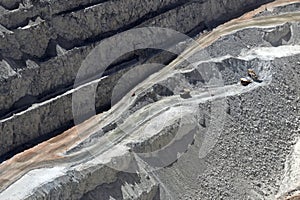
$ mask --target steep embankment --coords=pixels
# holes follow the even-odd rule
[[[299,137],[299,94],[300,14],[293,9],[296,4],[291,1],[277,1],[242,17],[224,24],[197,40],[198,44],[190,47],[170,64],[138,85],[107,112],[100,114],[52,139],[13,157],[0,165],[1,199],[153,199],[267,199],[284,198],[292,192],[297,196],[298,180],[298,147],[295,143]],[[239,78],[247,76],[246,71],[252,67],[260,77],[260,81],[252,83],[245,87],[238,83]],[[121,83],[131,82],[129,71],[120,79],[125,78]],[[190,89],[190,95],[182,95],[181,89]],[[189,65],[183,58],[193,61],[195,65]]]
[[[0,136],[1,140],[0,149],[0,156],[8,152],[32,144],[50,137],[73,125],[72,105],[71,103],[74,80],[83,60],[96,45],[100,43],[102,39],[135,27],[154,26],[170,28],[186,33],[192,33],[212,27],[270,0],[259,1],[253,0],[245,2],[236,1],[216,1],[212,0],[204,1],[186,1],[178,0],[156,1],[116,0],[118,1],[88,0],[69,2],[59,0],[53,1],[28,1],[21,3],[17,1],[5,1],[0,2],[0,26],[2,38],[0,38],[1,66],[0,76],[1,80],[0,91]],[[110,70],[105,73],[110,75],[102,79],[96,76],[98,87],[96,95],[96,108],[98,112],[108,109],[111,105],[110,96],[117,80],[130,69],[139,64],[147,62],[147,57],[152,56],[151,51],[136,51],[125,55],[111,65]],[[169,62],[175,57],[171,55],[163,55],[153,60],[165,63]],[[82,113],[87,119],[90,113]],[[96,74],[89,74],[90,78]]]

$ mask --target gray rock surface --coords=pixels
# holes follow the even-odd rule
[[[125,68],[121,58],[120,69],[102,78],[94,79],[55,97],[36,104],[27,109],[1,121],[0,140],[5,151],[9,151],[12,145],[25,143],[29,140],[58,129],[73,119],[71,102],[76,92],[81,92],[93,87],[97,88],[95,107],[99,108],[113,101],[113,106],[107,111],[93,117],[75,127],[0,164],[0,199],[81,199],[85,200],[100,199],[106,200],[133,199],[152,200],[205,199],[299,199],[299,127],[300,121],[299,108],[300,104],[299,85],[300,68],[299,13],[293,12],[285,18],[277,14],[278,10],[285,10],[283,6],[272,14],[242,21],[233,21],[220,26],[205,36],[201,35],[195,47],[187,41],[183,46],[175,46],[180,53],[185,45],[189,45],[181,55],[166,66],[156,65],[151,69],[137,64],[148,64],[152,61],[166,61],[165,53],[160,53],[134,63],[128,62]],[[44,64],[55,71],[56,62],[66,63],[72,58],[80,60],[92,49],[91,45],[66,51],[61,49],[62,55],[43,63],[27,62],[33,72]],[[27,72],[27,68],[18,71],[10,65],[10,60],[2,59],[0,73],[4,80]],[[246,69],[253,69],[259,78],[245,87],[238,82],[243,77],[249,78]],[[45,76],[44,83],[52,84],[51,72]],[[197,8],[196,4],[190,3],[181,9]],[[188,30],[191,24],[184,24],[177,29]],[[166,13],[152,19],[155,23],[165,21],[158,18]],[[211,4],[213,10],[218,11],[218,4]],[[176,21],[173,14],[164,18]],[[82,106],[82,115],[90,113]],[[31,102],[34,95],[23,100]],[[65,78],[72,82],[72,74]],[[55,83],[61,78],[53,77]],[[168,27],[172,27],[171,23],[164,23]],[[91,72],[87,71],[86,75],[90,76]]]
[[[138,27],[153,26],[171,28],[187,34],[196,28],[202,30],[210,26],[214,26],[263,3],[268,1],[248,1],[243,3],[206,1],[184,1],[178,0],[138,2],[134,1],[130,2],[122,0],[113,1],[90,0],[71,2],[58,0],[54,1],[12,1],[0,3],[7,10],[1,13],[0,18],[1,33],[0,44],[1,61],[5,66],[0,77],[0,114],[1,120],[0,125],[1,129],[0,133],[5,140],[1,140],[0,156],[13,149],[37,138],[45,136],[58,130],[62,130],[71,125],[73,116],[70,111],[70,91],[73,86],[76,75],[84,59],[94,47],[100,43],[102,39],[131,28]],[[143,62],[153,55],[134,52],[117,60],[113,72],[117,71],[124,66],[136,66],[136,61]],[[102,111],[109,106],[109,99],[104,95],[101,100],[97,100],[97,110]],[[171,60],[169,55],[162,54],[157,55],[155,59],[165,63]],[[108,95],[114,84],[105,84],[104,89]],[[56,114],[51,119],[49,113]],[[129,60],[132,62],[121,64]],[[115,76],[121,76],[122,72]],[[34,126],[28,126],[34,122]]]

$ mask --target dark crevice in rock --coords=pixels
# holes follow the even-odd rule
[[[13,3],[5,2],[7,3],[1,2],[0,1],[0,6],[1,6],[6,9],[9,10],[14,10],[18,8],[21,1],[19,0]],[[7,0],[3,0],[5,1]]]
[[[121,70],[134,65],[135,64],[139,61],[139,56],[137,54],[133,54],[131,55],[130,55],[124,59],[121,60],[117,62],[112,64],[112,65],[107,67],[105,71],[103,72],[103,76],[107,76],[115,73]]]
[[[48,44],[48,46],[44,55],[44,60],[46,60],[46,61],[50,59],[51,58],[56,57],[58,55],[56,47],[57,46],[57,42],[55,40],[51,39]]]
[[[111,123],[107,125],[102,128],[103,132],[106,133],[117,128],[118,124],[117,126],[117,123],[113,122],[115,123]]]
[[[13,31],[19,28],[20,27],[24,27],[28,25],[30,21],[35,21],[35,19],[39,16],[33,16],[35,17],[26,18],[22,21],[17,24],[16,26],[10,27],[8,28],[7,26],[8,30]]]
[[[31,95],[27,95],[21,98],[16,102],[14,104],[12,107],[12,110],[16,110],[20,108],[25,107],[28,105],[31,105],[37,101],[37,97],[35,97]]]
[[[83,45],[84,42],[79,40],[77,40],[69,41],[58,35],[56,40],[59,45],[63,48],[67,50],[70,50],[76,47],[75,46],[74,44],[81,44],[82,48],[84,46],[89,46],[87,45]]]

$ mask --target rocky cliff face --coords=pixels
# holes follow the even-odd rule
[[[51,32],[45,53],[30,48],[31,54],[20,48],[12,48],[13,43],[4,47],[1,64],[3,100],[0,138],[2,154],[22,144],[66,127],[72,122],[72,97],[92,87],[96,88],[95,104],[98,111],[110,109],[90,118],[88,111],[84,110],[80,114],[89,119],[68,130],[17,155],[0,164],[0,199],[105,199],[141,199],[145,200],[160,199],[299,199],[299,119],[300,16],[297,1],[276,1],[222,25],[208,33],[196,36],[194,42],[188,41],[165,45],[181,53],[178,58],[166,53],[148,50],[135,52],[121,56],[109,67],[104,76],[98,76],[88,71],[83,78],[91,78],[72,87],[81,63],[95,46],[113,38],[117,42],[128,43],[112,36],[116,33],[135,27],[154,25],[162,27],[170,27],[185,33],[189,33],[212,27],[244,9],[257,5],[255,1],[248,1],[242,8],[239,1],[193,1],[189,2],[173,1],[147,1],[144,5],[137,4],[132,12],[128,11],[132,7],[121,1],[94,1],[73,2],[45,1],[22,3],[25,7],[17,9],[19,1],[7,1],[0,3],[3,7],[3,30],[9,30],[11,36],[24,29],[42,30],[41,25],[34,26],[23,24],[23,28],[16,28],[26,20],[37,17],[34,21],[44,21],[46,31]],[[240,78],[247,78],[251,81],[246,87],[239,83]],[[143,40],[151,40],[151,28],[149,33],[141,33]],[[247,73],[250,68],[257,74],[258,80]],[[152,43],[163,43],[160,38]],[[15,20],[4,22],[14,16]],[[133,41],[133,37],[126,37],[129,41]],[[38,37],[45,37],[39,32]],[[95,61],[87,64],[94,65]],[[104,5],[111,9],[104,9]]]
[[[57,0],[49,1],[0,1],[1,12],[0,21],[1,32],[0,45],[1,59],[0,112],[1,122],[0,131],[1,145],[0,149],[1,155],[22,146],[55,134],[71,126],[73,121],[71,102],[72,90],[76,76],[82,62],[94,46],[100,43],[103,39],[126,30],[137,27],[153,26],[170,28],[185,33],[191,33],[195,30],[199,31],[212,27],[268,1],[257,1],[253,0],[245,2],[235,1],[185,1],[177,0],[159,1],[155,0],[143,2],[126,0],[120,1],[86,0],[70,2]],[[96,107],[99,112],[105,110],[110,107],[110,100],[111,92],[115,82],[127,71],[123,68],[129,68],[144,62],[146,58],[153,54],[135,52],[124,56],[110,67],[115,73],[99,82],[96,100]],[[170,61],[171,56],[164,56],[159,60],[165,63]]]

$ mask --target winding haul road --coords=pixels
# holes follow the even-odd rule
[[[129,94],[107,112],[95,116],[79,125],[68,130],[60,135],[27,150],[0,164],[0,198],[8,187],[14,185],[12,184],[33,169],[44,168],[62,165],[66,166],[86,160],[90,155],[87,151],[82,151],[72,154],[65,153],[76,146],[87,138],[92,134],[98,131],[105,125],[115,120],[125,110],[129,107],[136,98]],[[250,27],[270,27],[290,22],[300,22],[300,12],[279,15],[277,16],[266,16],[254,18],[256,14],[264,10],[299,2],[300,0],[297,1],[279,0],[272,3],[262,6],[254,11],[246,14],[239,18],[230,21],[218,27],[209,33],[197,39],[197,45],[189,48],[180,56],[158,73],[138,85],[133,91],[137,91],[137,95],[151,86],[151,84],[168,75],[176,66],[182,62],[182,57],[187,57],[191,56],[196,52],[208,46],[218,39],[222,36]],[[216,88],[209,93],[195,94],[189,102],[208,100],[228,95],[223,91],[233,91],[229,95],[233,95],[244,92],[238,85],[231,85],[224,88]],[[120,136],[104,136],[94,148],[102,147],[100,152],[104,152],[117,143],[120,143],[127,135]],[[177,104],[181,104],[178,97],[173,97],[169,99],[169,107]],[[254,84],[252,87],[247,88],[247,91],[259,86]],[[113,141],[108,145],[104,143],[108,141]],[[215,96],[208,95],[214,92]],[[109,139],[105,137],[110,137]]]

